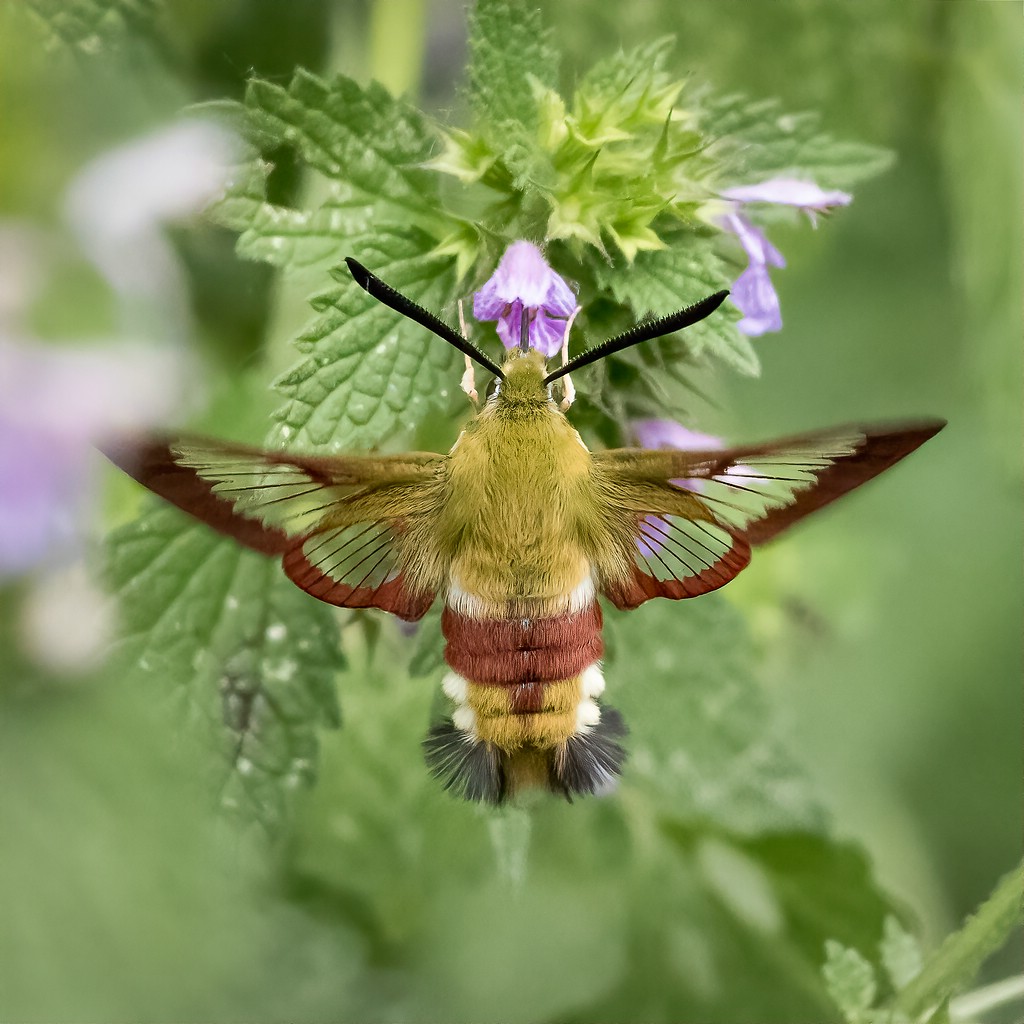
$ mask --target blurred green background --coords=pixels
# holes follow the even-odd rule
[[[837,833],[866,847],[880,881],[937,942],[1021,855],[1021,294],[1020,8],[1011,3],[796,0],[636,0],[623,6],[564,0],[545,11],[565,52],[567,84],[597,56],[675,33],[674,70],[710,80],[721,91],[780,97],[789,110],[817,109],[833,133],[892,148],[898,162],[817,231],[779,228],[771,235],[790,263],[776,276],[786,328],[756,341],[765,372],[756,382],[718,377],[698,427],[742,442],[838,422],[933,414],[949,418],[949,428],[895,472],[768,551],[725,593],[750,623],[759,678],[782,718],[787,742],[833,816]],[[412,784],[420,724],[402,710],[429,704],[425,680],[378,680],[370,690],[340,680],[347,729],[326,739],[322,784],[300,802],[298,826],[275,839],[238,833],[206,805],[187,735],[166,743],[167,719],[145,694],[128,694],[100,670],[60,677],[36,665],[18,636],[31,579],[0,589],[0,1020],[413,1019],[424,1005],[453,1019],[585,1019],[592,986],[630,952],[597,941],[592,928],[621,922],[613,880],[622,851],[612,840],[592,852],[596,908],[562,939],[572,951],[564,971],[532,976],[535,1006],[511,978],[506,991],[472,992],[473,944],[490,942],[487,904],[508,909],[495,882],[482,883],[497,850],[516,853],[515,818],[511,839],[450,849],[452,874],[423,867],[400,837],[403,810],[424,799],[442,809],[445,798]],[[96,23],[124,43],[102,63],[74,45],[47,44],[41,23],[59,4],[8,2],[0,7],[0,218],[45,231],[51,254],[46,285],[30,316],[36,335],[52,340],[113,330],[110,296],[60,226],[61,193],[86,160],[200,100],[240,96],[250,72],[283,82],[295,65],[381,80],[457,124],[465,15],[459,3],[226,0],[122,3],[128,29]],[[208,395],[289,358],[279,348],[304,317],[298,296],[280,287],[269,268],[237,262],[230,234],[197,224],[177,237],[197,321],[196,346]],[[565,948],[533,933],[530,915],[560,913],[570,922],[590,885],[541,875],[517,896],[508,941],[537,943],[536,964],[557,963]],[[361,757],[381,795],[370,817],[352,818],[348,778],[337,769],[347,756]],[[393,951],[413,931],[438,958],[410,991]],[[787,1020],[787,1004],[758,1008],[729,998],[707,1020]],[[676,933],[682,958],[700,975],[700,929]],[[460,916],[460,879],[478,888],[473,923]],[[346,870],[383,873],[378,886],[345,888]],[[428,887],[452,916],[420,920]],[[990,978],[1018,969],[1019,947],[989,965]],[[284,197],[302,186],[286,165],[275,182]],[[544,811],[535,832],[575,826]],[[430,986],[467,989],[463,999],[440,997]],[[757,956],[740,948],[732,962],[741,970]],[[606,812],[591,806],[571,810],[593,821]],[[391,742],[404,752],[377,762]],[[149,9],[163,10],[149,35]]]

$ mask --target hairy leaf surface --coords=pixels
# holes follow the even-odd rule
[[[112,534],[109,544],[108,578],[120,601],[122,632],[116,659],[152,689],[156,699],[174,705],[182,728],[202,737],[212,754],[206,766],[221,786],[224,802],[270,825],[286,814],[294,788],[312,781],[316,774],[317,729],[340,722],[333,680],[343,661],[331,612],[302,594],[282,573],[277,561],[250,552],[172,509],[160,506]]]

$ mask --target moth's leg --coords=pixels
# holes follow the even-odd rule
[[[475,387],[475,375],[473,362],[467,354],[465,360],[465,370],[460,383],[460,387],[467,395],[475,408],[479,403],[479,397]],[[463,300],[458,301],[458,309],[460,328],[461,333],[464,339],[469,340],[468,331],[464,316]]]
[[[575,398],[576,390],[568,374],[561,378],[562,384],[562,399],[558,407],[564,412],[573,404]],[[561,353],[563,367],[568,361],[569,334],[576,317],[581,310],[581,306],[577,306],[567,322],[563,337]]]

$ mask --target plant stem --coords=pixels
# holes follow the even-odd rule
[[[528,810],[520,807],[506,807],[490,813],[488,827],[499,875],[513,887],[519,887],[525,881],[530,843],[532,822]]]
[[[925,963],[921,971],[896,997],[893,1003],[894,1016],[916,1020],[929,1008],[936,1005],[959,985],[970,982],[986,958],[998,949],[1022,919],[1022,899],[1024,895],[1024,861],[999,882],[992,894],[966,922],[960,930],[948,936],[939,948]]]
[[[1017,975],[971,991],[951,1001],[950,1006],[950,1016],[953,1021],[970,1021],[975,1020],[988,1011],[1016,1000],[1024,999],[1024,975]]]
[[[381,82],[393,95],[416,94],[420,86],[425,46],[426,17],[423,0],[374,0],[371,9],[369,31],[371,76]]]

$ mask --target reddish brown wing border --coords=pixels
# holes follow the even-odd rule
[[[750,562],[750,546],[742,535],[733,534],[733,546],[712,566],[684,579],[672,579],[660,580],[645,571],[638,565],[633,565],[629,580],[606,581],[602,586],[602,594],[617,607],[624,610],[632,609],[655,597],[662,597],[672,600],[678,600],[701,596],[720,588],[733,580]]]
[[[793,503],[787,507],[770,511],[761,519],[749,524],[743,531],[753,546],[768,542],[806,516],[824,507],[885,471],[911,453],[940,431],[946,425],[946,421],[937,419],[899,425],[850,428],[860,430],[864,437],[863,447],[853,454],[839,459],[820,473],[814,486],[797,494]],[[785,447],[786,441],[776,443],[775,447]],[[738,461],[742,462],[744,455],[741,450]]]
[[[106,442],[100,449],[111,461],[139,483],[199,521],[263,555],[282,556],[283,570],[297,586],[326,603],[353,608],[378,607],[411,621],[420,618],[429,608],[435,593],[409,591],[401,575],[377,588],[349,586],[334,580],[309,563],[302,548],[309,535],[297,537],[236,512],[232,502],[214,493],[215,481],[205,479],[192,467],[179,464],[171,450],[179,447],[207,449],[268,465],[295,466],[325,488],[349,485],[356,487],[374,482],[365,469],[373,461],[341,456],[313,457],[202,438],[150,436],[121,438]],[[420,461],[439,457],[427,453],[414,453],[396,459],[393,468],[399,477],[403,470],[415,471]]]
[[[192,468],[178,465],[170,448],[181,443],[209,446],[246,458],[254,458],[273,463],[298,465],[311,475],[321,476],[321,468],[298,456],[286,456],[251,447],[199,439],[168,438],[155,436],[143,438],[121,438],[104,443],[100,449],[107,458],[139,483],[204,524],[250,548],[266,555],[282,555],[294,541],[282,531],[236,513],[231,502],[217,496],[213,491],[214,483],[204,479]]]
[[[679,599],[697,596],[723,586],[741,572],[750,560],[750,547],[770,541],[808,515],[824,507],[888,469],[945,427],[945,420],[929,419],[902,423],[845,426],[789,437],[766,443],[713,451],[621,449],[598,454],[609,470],[626,482],[658,484],[677,493],[688,489],[673,485],[672,480],[723,478],[730,469],[761,457],[767,458],[789,450],[812,452],[818,442],[826,449],[829,439],[845,436],[859,438],[852,453],[840,456],[816,473],[813,481],[803,490],[796,492],[787,506],[771,509],[742,527],[732,528],[718,524],[733,536],[734,544],[717,565],[690,578],[657,580],[637,565],[628,580],[606,582],[601,590],[619,608],[632,608],[655,596]]]
[[[792,502],[784,507],[770,510],[738,531],[754,546],[768,542],[808,515],[824,507],[883,472],[911,453],[940,431],[946,424],[945,420],[933,418],[913,421],[871,425],[854,424],[784,438],[761,444],[711,451],[620,449],[604,454],[615,465],[615,471],[637,479],[695,479],[721,477],[731,468],[754,458],[768,456],[791,449],[806,449],[817,441],[845,434],[860,435],[863,440],[854,452],[840,457],[819,472],[814,483],[794,496]]]
[[[417,621],[428,611],[435,597],[434,591],[411,591],[406,585],[403,573],[377,587],[356,587],[336,581],[310,562],[303,550],[303,541],[292,546],[284,556],[282,564],[287,577],[306,593],[326,603],[347,608],[379,608],[407,621]]]

